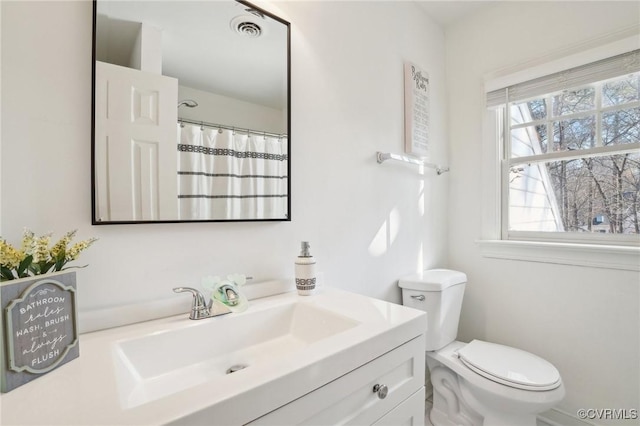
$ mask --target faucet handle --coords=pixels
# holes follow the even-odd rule
[[[172,290],[177,293],[189,292],[194,296],[193,303],[194,308],[208,307],[204,297],[200,291],[196,289],[189,287],[177,287]]]
[[[172,290],[176,293],[188,292],[192,294],[193,298],[191,312],[189,318],[195,320],[207,318],[231,312],[229,309],[223,306],[227,311],[216,306],[215,312],[211,312],[212,303],[211,299],[208,304],[205,299],[205,298],[199,290],[189,287],[177,287]]]

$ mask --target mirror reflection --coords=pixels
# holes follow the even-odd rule
[[[94,57],[93,224],[147,222],[289,220],[289,145],[289,23],[244,1],[120,1],[96,0],[94,4]]]

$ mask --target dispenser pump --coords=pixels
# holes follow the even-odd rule
[[[310,250],[310,246],[309,242],[305,241],[302,241],[301,244],[301,250],[300,257],[311,257]]]

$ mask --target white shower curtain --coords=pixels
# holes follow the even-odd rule
[[[178,162],[179,211],[181,220],[276,219],[283,219],[287,217],[287,168],[288,158],[286,137],[281,138],[223,130],[184,123],[179,125]]]

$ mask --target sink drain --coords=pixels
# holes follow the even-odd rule
[[[226,370],[226,374],[230,374],[246,368],[248,365],[241,364],[237,364],[232,366]]]

